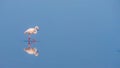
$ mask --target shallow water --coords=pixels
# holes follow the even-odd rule
[[[98,0],[100,1],[94,0],[58,0],[60,1],[52,0],[22,0],[18,1],[14,0],[0,0],[0,32],[1,30],[0,39],[1,44],[0,49],[0,68],[53,68],[120,68],[119,61],[120,63],[120,42],[119,44],[120,38],[120,31],[119,33],[120,27],[120,4],[119,6],[120,1],[118,0]],[[40,54],[38,57],[33,56],[25,53],[23,48],[27,47],[27,43],[23,41],[27,39],[27,36],[23,34],[26,29],[30,27],[34,27],[36,25],[40,26],[40,29],[37,35],[35,35],[31,36],[41,42],[33,44],[33,47],[35,47],[39,50]]]

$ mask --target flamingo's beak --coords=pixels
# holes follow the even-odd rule
[[[39,29],[36,30],[39,31]]]

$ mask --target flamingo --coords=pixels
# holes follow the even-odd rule
[[[38,50],[36,48],[32,48],[31,45],[31,41],[30,43],[31,39],[30,35],[35,34],[37,34],[37,31],[40,29],[38,28],[40,27],[36,26],[33,28],[28,28],[24,33],[24,34],[28,34],[28,47],[23,49],[25,50],[24,51],[29,54],[37,56],[39,55]]]
[[[34,28],[29,28],[23,33],[26,34],[30,35],[33,34],[37,34],[37,32],[39,29],[38,25],[37,27],[36,25]]]
[[[35,48],[27,47],[29,48],[26,48],[23,50],[29,54],[37,56],[39,55],[38,50]]]

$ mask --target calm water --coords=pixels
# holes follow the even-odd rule
[[[0,0],[0,43],[0,68],[120,68],[120,64],[119,66],[120,60],[120,1],[118,0],[18,0]],[[22,33],[29,27],[33,27],[36,25],[40,26],[40,30],[38,34],[31,37],[35,38],[41,42],[39,42],[33,45],[34,47],[38,48],[40,52],[40,56],[36,57],[32,55],[29,55],[22,50],[26,47],[27,47],[27,43],[23,41],[27,39],[27,36]]]

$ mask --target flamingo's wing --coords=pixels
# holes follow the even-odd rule
[[[26,34],[32,34],[34,32],[34,28],[30,28],[28,29],[23,33]]]

